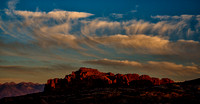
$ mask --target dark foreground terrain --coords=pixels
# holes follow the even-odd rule
[[[0,104],[134,104],[161,104],[200,104],[200,79],[193,80],[179,83],[175,83],[171,80],[167,78],[160,79],[151,77],[147,75],[127,74],[126,75],[118,74],[115,75],[111,73],[102,73],[95,69],[82,68],[78,71],[71,73],[73,74],[68,75],[63,79],[59,79],[57,78],[48,80],[47,84],[45,86],[44,92],[15,97],[6,98],[0,99]]]

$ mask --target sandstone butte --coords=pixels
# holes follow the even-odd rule
[[[45,87],[44,91],[52,91],[61,90],[72,88],[94,87],[123,87],[121,86],[128,87],[149,86],[157,85],[161,85],[165,84],[174,83],[174,81],[168,78],[162,78],[162,79],[151,77],[147,75],[143,75],[139,76],[138,74],[114,74],[110,72],[108,73],[100,72],[96,69],[81,67],[79,70],[68,75],[66,75],[64,79],[55,78],[53,79],[49,79],[45,85]]]

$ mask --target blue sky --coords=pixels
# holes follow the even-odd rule
[[[61,78],[82,66],[96,68],[103,72],[124,73],[130,73],[147,74],[158,78],[168,77],[177,81],[181,81],[200,77],[200,53],[200,13],[199,0],[155,0],[151,1],[147,0],[103,0],[99,1],[89,0],[59,0],[3,0],[0,5],[0,83],[13,81],[15,82],[28,81],[41,83],[45,83],[47,79],[57,77]]]

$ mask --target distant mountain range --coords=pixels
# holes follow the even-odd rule
[[[120,74],[106,73],[100,72],[96,69],[86,68],[81,68],[77,71],[73,72],[61,79],[57,78],[53,79],[49,79],[45,85],[29,83],[23,84],[25,83],[19,84],[7,83],[8,90],[4,90],[5,92],[9,91],[9,87],[12,90],[10,95],[14,96],[15,93],[18,94],[20,93],[18,89],[27,93],[35,93],[31,94],[24,95],[26,93],[21,93],[23,96],[11,97],[6,97],[0,100],[0,104],[134,104],[147,104],[145,103],[152,104],[172,104],[170,103],[177,104],[200,104],[200,78],[198,79],[182,82],[176,83],[172,80],[168,78],[164,78],[160,79],[151,77],[147,75],[129,74]],[[34,87],[39,93],[31,92]],[[40,92],[41,90],[44,87],[44,92]],[[24,87],[15,87],[17,86],[26,86]]]
[[[42,92],[44,88],[44,84],[40,84],[28,82],[29,83],[24,82],[18,83],[11,82],[9,83],[0,84],[0,99],[4,97],[12,97],[17,96],[24,95],[32,93]]]

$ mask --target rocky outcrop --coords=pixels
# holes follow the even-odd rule
[[[160,84],[163,84],[174,83],[174,81],[168,78],[163,78],[160,80]]]
[[[130,82],[134,80],[139,80],[139,75],[137,74],[126,74],[127,79],[128,77],[129,82]]]
[[[158,78],[154,78],[147,75],[143,75],[139,76],[138,74],[116,74],[116,75],[110,72],[108,73],[100,72],[96,69],[94,69],[82,67],[77,71],[65,76],[65,78],[61,79],[56,78],[54,79],[50,79],[48,80],[46,85],[45,86],[45,91],[64,90],[70,88],[81,88],[90,87],[88,88],[95,87],[112,87],[127,86],[131,87],[140,86],[147,86],[158,85],[163,84],[174,83],[174,81],[168,78],[162,78],[161,80]]]
[[[160,85],[160,80],[161,79],[157,78],[152,77],[151,80],[151,81],[153,84],[154,85]],[[173,83],[173,82],[172,81],[172,83]]]

